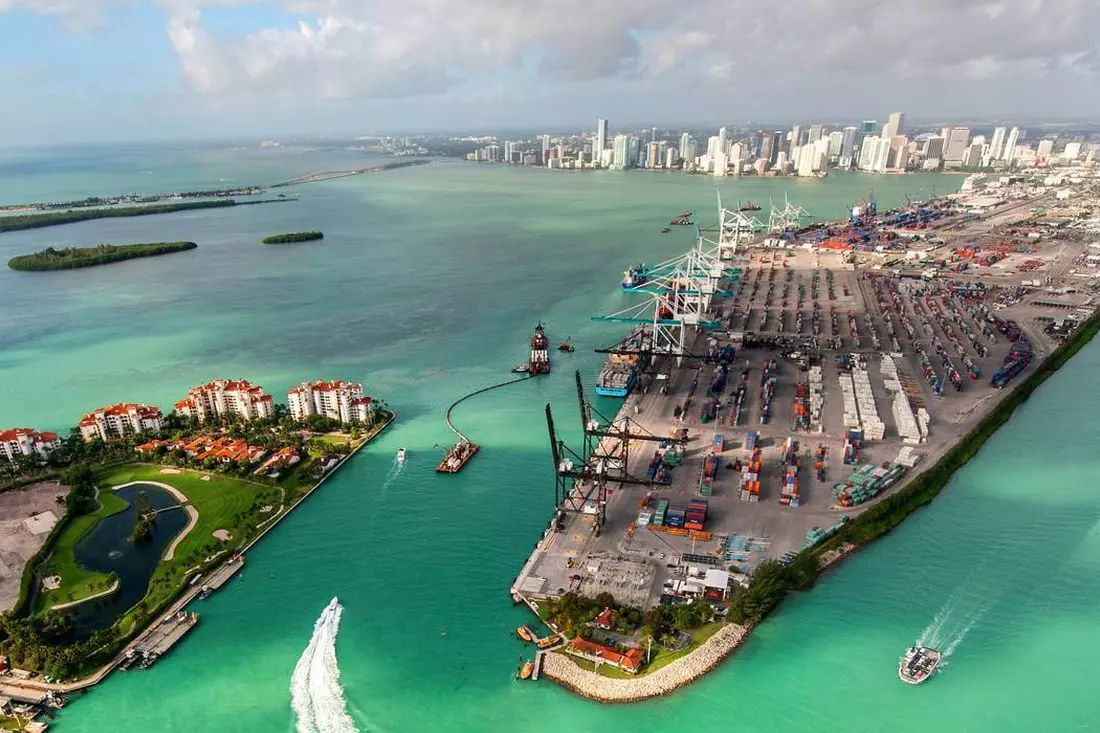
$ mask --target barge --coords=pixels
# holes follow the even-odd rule
[[[528,370],[530,375],[546,374],[550,373],[549,342],[545,334],[543,324],[538,323],[530,340],[531,349]]]
[[[480,445],[464,440],[451,447],[448,452],[436,467],[435,472],[453,474],[458,473],[480,449]]]

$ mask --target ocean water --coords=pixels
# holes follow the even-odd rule
[[[511,678],[524,649],[509,633],[530,615],[511,605],[507,591],[552,510],[552,472],[542,408],[553,401],[560,431],[576,434],[572,371],[591,384],[601,360],[591,349],[614,341],[624,328],[590,321],[631,301],[617,289],[621,271],[632,262],[666,259],[692,246],[688,229],[659,234],[660,225],[686,208],[713,212],[714,180],[670,174],[569,173],[441,163],[303,186],[295,203],[81,224],[0,236],[0,259],[49,245],[193,239],[195,252],[60,273],[0,273],[0,423],[65,429],[85,410],[119,399],[170,405],[192,384],[216,376],[251,378],[277,394],[307,377],[351,377],[394,406],[400,419],[252,551],[241,577],[197,607],[202,621],[187,641],[149,671],[119,674],[61,712],[59,731],[423,731],[671,731],[710,720],[767,731],[1067,730],[1100,724],[1093,660],[1100,652],[1098,463],[1093,451],[1100,397],[1090,377],[1100,365],[1100,346],[1093,344],[1035,395],[930,508],[787,603],[717,672],[671,697],[634,706],[598,706],[546,684],[518,683]],[[0,165],[0,202],[115,192],[263,181],[360,164],[362,157],[340,151],[184,149],[36,152],[21,158],[14,173]],[[872,187],[882,206],[957,186],[959,178],[852,176],[817,181],[726,179],[719,184],[726,200],[789,196],[820,217],[835,217]],[[470,390],[507,379],[540,319],[554,343],[572,337],[577,353],[553,356],[554,374],[479,396],[458,407],[453,419],[483,450],[461,475],[440,477],[432,469],[452,437],[442,419],[447,405]],[[943,674],[917,689],[902,685],[895,675],[898,654],[922,635],[953,649]],[[281,247],[259,245],[265,233],[314,228],[325,230],[323,242]],[[335,595],[343,608],[336,624],[321,614]],[[392,460],[402,445],[410,454],[404,467]]]

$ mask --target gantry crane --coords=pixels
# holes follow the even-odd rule
[[[582,430],[582,447],[577,453],[557,437],[550,403],[546,405],[546,417],[555,472],[555,503],[560,512],[591,513],[595,515],[595,531],[597,537],[605,519],[608,490],[612,484],[622,485],[657,486],[659,481],[632,475],[629,471],[631,441],[658,443],[684,443],[682,439],[657,436],[643,428],[626,414],[609,419],[585,399],[579,370],[575,375]]]

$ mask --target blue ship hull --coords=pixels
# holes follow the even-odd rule
[[[631,390],[630,388],[616,388],[596,387],[595,390],[596,394],[600,396],[623,398],[627,396]]]

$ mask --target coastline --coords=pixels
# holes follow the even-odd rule
[[[39,697],[48,692],[65,694],[88,689],[105,680],[124,658],[125,649],[133,647],[152,634],[168,618],[185,608],[202,590],[201,586],[188,585],[184,587],[176,597],[168,602],[164,610],[151,617],[143,629],[127,640],[118,654],[107,663],[86,677],[62,683],[48,683],[37,680],[23,680],[0,674],[0,694],[15,699],[27,698],[28,692]],[[211,575],[224,571],[229,561],[240,557],[290,514],[292,510],[337,472],[361,449],[378,437],[397,417],[397,413],[389,409],[390,417],[367,436],[347,455],[343,458],[313,486],[302,494],[297,501],[284,507],[281,514],[272,518],[264,529],[229,558],[219,563],[210,570]],[[172,493],[179,492],[173,488]],[[143,481],[138,483],[152,483]]]
[[[838,534],[823,543],[802,550],[818,560],[817,570],[804,586],[787,590],[809,590],[825,572],[900,525],[910,515],[935,499],[938,494],[1030,396],[1100,332],[1100,314],[1099,310],[1037,364],[1034,370],[991,404],[989,411],[932,463],[926,464],[923,470],[908,476],[893,492],[877,498]],[[690,684],[715,668],[747,639],[753,628],[782,604],[782,599],[755,622],[742,626],[731,623],[690,653],[649,675],[631,679],[609,678],[581,668],[560,651],[544,655],[540,673],[571,692],[591,700],[606,703],[631,703],[661,697]],[[893,524],[869,526],[869,534],[861,539],[855,536],[863,526],[876,521],[878,514],[890,513]],[[534,611],[530,601],[520,592],[519,597]],[[529,560],[519,577],[528,571]]]

